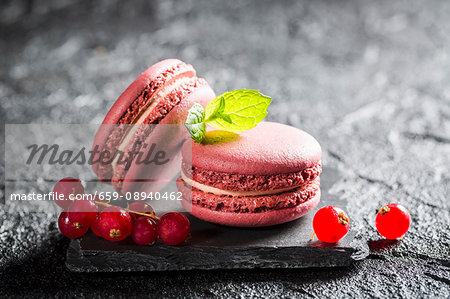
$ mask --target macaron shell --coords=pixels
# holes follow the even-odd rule
[[[130,106],[136,99],[140,95],[143,90],[149,86],[152,81],[169,69],[176,67],[177,65],[184,64],[183,62],[177,59],[166,59],[155,64],[139,75],[119,97],[109,111],[104,119],[103,124],[117,124],[126,111],[130,108]],[[195,76],[195,72],[193,68],[189,65],[185,64],[186,66],[186,71],[190,72],[192,77]]]
[[[295,207],[277,210],[273,210],[257,213],[233,213],[214,211],[200,206],[194,205],[185,200],[182,200],[182,204],[187,211],[194,216],[205,221],[227,226],[244,227],[259,227],[276,225],[292,221],[301,217],[313,210],[317,206],[320,201],[321,194],[319,190],[315,196],[307,201]]]
[[[166,59],[155,64],[139,75],[119,97],[108,112],[94,139],[93,148],[97,146],[98,150],[102,150],[112,133],[116,124],[124,123],[121,119],[125,113],[134,111],[131,107],[145,89],[149,88],[151,82],[161,77],[159,83],[163,85],[164,75],[166,71],[181,67],[183,72],[192,77],[195,77],[195,70],[189,65],[177,59]],[[101,180],[108,180],[110,175],[111,168],[110,165],[100,165],[100,163],[93,163],[92,168]],[[135,113],[139,113],[139,111],[135,111]]]
[[[267,175],[296,172],[315,165],[321,160],[321,147],[314,137],[303,131],[292,126],[271,122],[261,122],[254,128],[239,134],[217,130],[209,131],[206,138],[201,144],[188,140],[183,147],[183,160],[187,163],[192,163],[192,166],[205,170],[226,173],[249,175]]]

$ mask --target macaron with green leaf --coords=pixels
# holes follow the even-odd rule
[[[177,183],[178,190],[182,193],[182,203],[186,210],[198,218],[210,222],[230,226],[252,227],[276,225],[297,219],[311,211],[320,202],[321,147],[314,137],[299,129],[275,122],[262,122],[266,115],[271,99],[257,91],[242,89],[225,93],[210,101],[204,109],[201,105],[194,104],[189,111],[185,124],[193,139],[185,142],[182,149],[183,160],[181,176]]]

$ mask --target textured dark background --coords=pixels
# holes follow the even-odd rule
[[[45,211],[28,214],[25,205],[0,208],[0,295],[119,296],[141,295],[186,296],[236,296],[369,297],[448,297],[450,293],[449,255],[450,145],[450,3],[446,1],[254,1],[227,2],[223,1],[163,1],[159,3],[100,1],[95,6],[89,1],[37,1],[2,1],[0,8],[0,115],[2,123],[100,123],[108,109],[124,88],[145,68],[164,58],[176,57],[191,63],[218,93],[237,88],[255,88],[273,97],[268,118],[304,129],[317,137],[324,150],[324,164],[343,170],[344,176],[333,188],[334,192],[350,202],[346,209],[359,236],[370,244],[371,253],[368,258],[348,268],[332,269],[225,271],[92,275],[72,274],[64,268],[64,255],[69,241],[60,235],[55,224],[56,211]],[[410,208],[413,224],[402,242],[381,242],[373,223],[377,209],[388,202],[399,202]],[[0,185],[4,182],[2,169]]]

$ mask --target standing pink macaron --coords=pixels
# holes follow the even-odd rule
[[[124,193],[131,191],[145,191],[150,188],[150,184],[146,184],[145,180],[154,181],[155,176],[149,176],[149,168],[142,165],[119,163],[120,151],[130,156],[136,153],[136,148],[145,143],[149,144],[164,140],[164,150],[171,155],[170,164],[174,165],[180,162],[180,157],[177,162],[176,153],[182,143],[189,136],[186,131],[181,129],[190,107],[195,103],[205,105],[216,96],[205,80],[197,77],[194,68],[190,65],[176,59],[166,59],[152,66],[140,75],[122,94],[110,109],[95,137],[93,148],[94,153],[91,157],[95,162],[92,166],[99,179],[105,181],[110,181],[117,191]],[[173,129],[164,139],[164,135],[167,131],[154,129],[156,124],[180,124],[180,130],[174,133]],[[165,173],[158,173],[158,177],[169,180],[178,172],[177,167],[168,166],[163,168]],[[144,154],[150,150],[150,146],[143,148]],[[109,154],[100,159],[100,155],[105,152]],[[143,184],[135,184],[139,181]]]
[[[290,126],[271,122],[262,122],[254,128],[239,134],[216,130],[207,132],[206,136],[202,143],[194,143],[190,140],[185,143],[182,150],[183,158],[181,178],[177,182],[178,189],[183,195],[183,206],[193,215],[203,220],[224,225],[246,227],[275,225],[291,221],[304,215],[312,210],[320,200],[321,147],[313,137],[305,132]]]

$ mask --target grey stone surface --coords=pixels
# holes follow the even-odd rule
[[[0,115],[2,123],[99,123],[117,96],[146,67],[165,57],[177,57],[193,64],[218,93],[237,88],[254,88],[274,97],[267,118],[302,128],[318,138],[324,150],[324,164],[341,170],[344,175],[332,188],[333,193],[347,201],[346,209],[359,239],[369,242],[371,252],[368,258],[349,267],[334,269],[224,271],[97,275],[74,274],[67,271],[64,264],[68,241],[59,234],[55,223],[57,212],[45,210],[29,214],[25,205],[7,206],[0,208],[0,295],[115,296],[146,295],[177,296],[360,297],[448,297],[450,293],[449,255],[450,123],[450,3],[446,1],[298,1],[244,1],[228,3],[221,1],[165,1],[161,3],[101,1],[95,6],[88,1],[10,1],[2,4],[0,11]],[[409,232],[401,242],[381,242],[373,223],[377,209],[388,202],[400,202],[409,208],[413,221]]]

